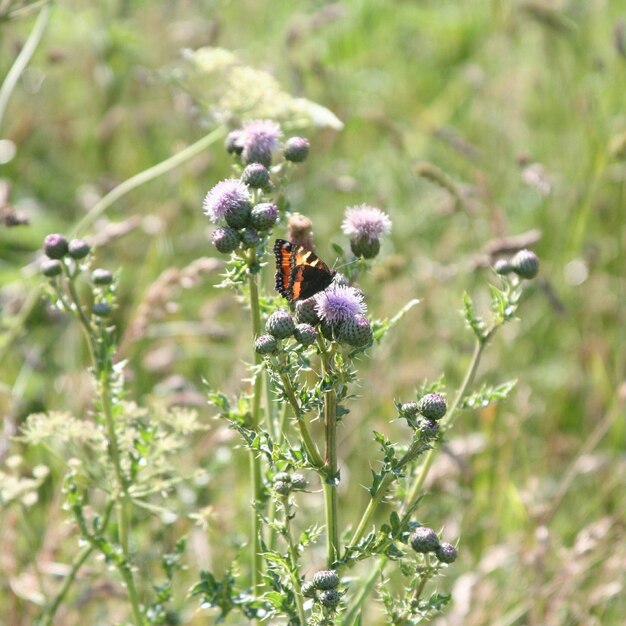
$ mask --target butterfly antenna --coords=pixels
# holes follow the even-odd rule
[[[355,260],[350,261],[338,266],[333,265],[333,270],[336,271],[342,268],[346,267],[355,263],[359,260],[357,259],[353,259]]]

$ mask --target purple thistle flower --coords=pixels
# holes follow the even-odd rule
[[[255,162],[260,163],[268,167],[271,166],[272,154],[278,146],[278,141],[282,134],[280,127],[277,123],[271,120],[252,120],[245,122],[238,139],[243,147],[242,154],[242,159],[244,163],[249,164]]]
[[[322,320],[331,323],[337,323],[352,318],[358,314],[364,313],[366,309],[362,292],[354,288],[340,285],[331,285],[330,287],[314,296],[316,301],[315,309],[319,316]]]
[[[345,218],[342,224],[342,230],[344,234],[354,239],[365,239],[371,242],[379,239],[382,235],[390,232],[392,224],[388,215],[379,209],[365,204],[346,208]]]
[[[216,184],[207,194],[203,203],[203,208],[204,212],[210,219],[214,223],[225,217],[227,213],[235,211],[245,205],[249,205],[251,200],[248,187],[238,179],[226,179]]]

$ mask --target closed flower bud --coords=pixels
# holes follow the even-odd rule
[[[68,247],[68,252],[70,257],[76,260],[82,259],[88,255],[91,250],[91,246],[83,240],[78,239],[74,239],[69,242]]]
[[[316,301],[314,297],[312,297],[297,302],[295,311],[296,319],[299,323],[304,323],[314,325],[316,325],[321,321],[316,309]]]
[[[291,477],[289,473],[285,472],[280,472],[274,475],[273,481],[276,482],[282,481],[283,482],[287,482],[287,483],[291,482]]]
[[[239,246],[240,240],[238,231],[230,227],[219,227],[212,233],[212,241],[218,251],[222,253],[227,254],[235,250]]]
[[[418,404],[418,411],[426,418],[432,420],[439,420],[444,416],[447,410],[446,402],[442,395],[437,393],[429,393],[421,398]]]
[[[292,335],[295,330],[295,324],[289,312],[284,309],[279,309],[270,315],[266,323],[266,331],[278,339],[283,339]]]
[[[335,571],[331,570],[323,570],[315,573],[312,579],[313,583],[318,590],[328,590],[333,589],[337,587],[339,583],[339,576]]]
[[[308,484],[306,478],[301,473],[296,473],[291,476],[291,485],[294,490],[304,490]]]
[[[341,594],[334,589],[331,589],[323,591],[319,594],[319,602],[324,606],[328,608],[334,608],[338,606],[341,600]]]
[[[425,553],[434,552],[439,546],[439,540],[435,531],[428,527],[423,526],[416,529],[410,537],[410,542],[413,549],[414,550],[419,553]]]
[[[226,151],[230,154],[235,154],[240,155],[243,149],[243,144],[241,140],[241,130],[235,130],[228,134],[225,140],[225,147]]]
[[[295,328],[294,334],[295,338],[301,345],[306,346],[312,345],[316,341],[317,337],[317,332],[314,326],[305,323],[303,324],[298,324]]]
[[[439,432],[439,426],[438,422],[433,420],[426,419],[421,422],[419,429],[422,434],[424,439],[431,440],[436,438]]]
[[[353,254],[358,257],[362,257],[366,259],[370,259],[376,257],[380,250],[380,241],[377,239],[371,239],[367,237],[360,237],[351,240],[350,243]]]
[[[284,496],[289,494],[291,490],[291,484],[287,482],[281,481],[276,481],[273,486],[275,491],[279,494]]]
[[[418,412],[418,406],[416,402],[409,402],[402,404],[400,408],[400,412],[403,417],[413,418],[417,416]]]
[[[241,180],[250,187],[262,189],[268,185],[270,178],[270,172],[262,163],[252,163],[247,165],[243,171],[241,176]]]
[[[53,234],[50,234],[45,237],[43,245],[44,253],[51,259],[61,259],[68,253],[68,244],[67,240],[63,235],[56,233]]]
[[[317,592],[314,583],[307,581],[303,583],[301,588],[303,597],[310,598],[316,598]]]
[[[251,206],[248,202],[244,202],[231,206],[225,213],[225,218],[227,225],[238,230],[248,225],[251,212]]]
[[[259,230],[269,230],[274,226],[278,218],[278,209],[276,205],[272,203],[262,203],[253,207],[251,213],[250,222],[253,227]]]
[[[254,248],[260,242],[260,238],[258,233],[255,229],[251,228],[245,228],[240,234],[240,238],[242,243],[245,248]]]
[[[503,259],[499,259],[494,263],[493,268],[496,274],[501,275],[505,275],[511,273],[513,270],[513,268],[507,260]]]
[[[531,279],[535,277],[539,270],[539,260],[537,256],[534,252],[527,250],[521,250],[515,255],[511,261],[512,268],[515,273],[522,278],[527,279]]]
[[[362,347],[367,345],[372,342],[373,336],[371,326],[369,322],[365,316],[361,314],[357,314],[353,317],[349,318],[342,322],[338,334],[339,340],[354,347]]]
[[[341,322],[332,323],[325,320],[322,320],[319,326],[320,331],[322,336],[329,341],[334,341],[341,326]]]
[[[444,542],[436,549],[435,554],[436,558],[441,562],[446,563],[452,563],[456,560],[458,553],[457,549],[453,545],[449,543]]]
[[[273,354],[277,352],[279,348],[279,343],[277,339],[273,335],[269,334],[265,334],[258,337],[255,341],[255,349],[257,353],[264,355],[269,354]]]
[[[109,270],[98,268],[93,271],[92,275],[92,279],[95,285],[110,285],[113,281],[113,275]]]
[[[110,306],[107,302],[101,301],[103,302],[98,302],[93,304],[92,308],[92,312],[95,316],[100,317],[107,317],[111,314],[112,310]]]
[[[51,278],[60,275],[62,272],[62,265],[60,261],[56,259],[45,259],[41,265],[41,271],[43,275]]]
[[[307,159],[310,145],[307,139],[300,137],[292,137],[285,142],[283,152],[285,159],[292,162],[301,162]]]

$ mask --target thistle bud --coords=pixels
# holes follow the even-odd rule
[[[429,393],[421,398],[418,404],[418,410],[424,417],[430,420],[439,420],[444,416],[447,410],[446,402],[442,395],[437,393]]]
[[[45,259],[41,265],[41,271],[44,276],[51,278],[60,275],[62,272],[62,265],[60,261],[56,259]]]
[[[284,143],[283,153],[286,160],[296,163],[306,160],[309,152],[310,145],[307,139],[300,137],[291,137]]]
[[[110,285],[113,281],[113,275],[109,270],[98,268],[93,271],[92,275],[92,279],[95,285]]]
[[[74,239],[69,242],[68,249],[69,256],[74,259],[77,260],[81,259],[87,256],[91,250],[91,247],[86,241],[78,239]]]
[[[44,253],[51,259],[61,259],[68,253],[68,243],[66,238],[62,235],[57,233],[46,235],[43,245]]]
[[[423,526],[416,529],[410,537],[410,542],[413,549],[414,550],[419,553],[423,553],[434,552],[439,546],[439,540],[435,531],[428,527]]]
[[[315,573],[312,580],[317,590],[326,590],[333,589],[337,587],[339,583],[339,576],[335,571],[331,570],[322,570]]]

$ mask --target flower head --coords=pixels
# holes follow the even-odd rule
[[[239,180],[235,179],[226,179],[216,184],[207,194],[204,200],[203,205],[204,212],[210,218],[212,222],[216,222],[225,217],[230,213],[236,213],[243,207],[250,207],[250,195],[247,186]]]
[[[364,312],[366,308],[363,298],[362,292],[354,288],[340,285],[331,285],[329,288],[315,295],[316,305],[316,311],[321,319],[332,324],[344,321]]]
[[[271,166],[272,154],[278,146],[278,141],[282,134],[280,127],[277,123],[271,120],[251,120],[246,122],[239,136],[239,141],[243,147],[242,154],[242,158],[245,164],[256,163],[260,163],[266,166]]]
[[[342,224],[342,230],[344,234],[354,239],[366,239],[370,241],[378,240],[382,235],[390,232],[392,224],[388,215],[377,208],[363,204],[358,206],[348,207],[345,214],[345,218]]]

